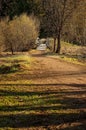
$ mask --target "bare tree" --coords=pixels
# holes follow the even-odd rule
[[[82,45],[86,45],[86,1],[84,0],[83,0],[82,4],[77,9],[73,14],[73,15],[69,20],[69,22],[66,22],[66,23],[63,29],[63,37],[65,40],[69,40],[70,42]]]
[[[46,0],[42,0],[43,4],[43,7],[45,11],[44,17],[44,21],[46,21],[45,24],[47,30],[47,28],[49,29],[48,32],[49,30],[52,34],[52,35],[54,38],[55,40],[57,37],[57,44],[56,53],[58,53],[59,55],[61,47],[61,41],[60,43],[61,39],[61,35],[63,30],[63,28],[65,24],[72,15],[73,13],[79,5],[80,1],[81,0],[48,0],[50,1]]]

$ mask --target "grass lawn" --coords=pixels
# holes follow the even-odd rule
[[[39,84],[40,85],[35,85],[33,80],[30,78],[33,73],[31,70],[31,66],[35,65],[35,61],[31,58],[27,56],[21,55],[18,56],[14,55],[15,56],[8,57],[4,57],[0,58],[0,109],[0,130],[14,130],[12,129],[19,130],[23,130],[27,129],[32,130],[85,130],[86,126],[85,125],[85,102],[84,98],[85,94],[85,91],[80,89],[76,90],[66,88],[69,86],[61,88],[61,86],[56,87],[56,86],[43,85]],[[6,72],[7,67],[10,68]],[[32,63],[33,60],[33,65]]]
[[[61,51],[59,57],[60,58],[63,60],[68,61],[66,62],[70,62],[81,65],[86,65],[86,47],[84,46],[80,46],[72,43],[68,43],[63,41],[61,41]],[[53,52],[54,53],[50,52],[47,54],[50,55],[54,57],[57,57],[58,54],[57,54]],[[50,39],[50,45],[53,50],[53,39]]]

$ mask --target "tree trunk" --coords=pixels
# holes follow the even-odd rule
[[[10,47],[12,55],[14,54],[14,50],[13,49],[12,44],[10,44]]]
[[[58,34],[57,41],[57,46],[56,53],[60,54],[61,46],[60,38],[60,34]]]
[[[54,43],[53,52],[55,52],[56,46],[56,38],[54,38]]]
[[[12,48],[11,49],[12,54],[13,56],[14,52]]]

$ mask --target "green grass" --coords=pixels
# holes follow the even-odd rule
[[[62,46],[64,47],[68,46],[66,47],[77,47],[79,46],[75,44],[62,41],[61,42]]]
[[[80,62],[77,56],[76,58],[63,55],[61,55],[60,58],[68,62],[80,65],[84,65],[85,67],[86,63],[81,60]]]
[[[17,81],[18,82],[14,82],[0,83],[0,128],[5,129],[18,128],[16,129],[30,128],[34,127],[35,128],[37,127],[41,129],[41,127],[48,125],[51,126],[55,126],[60,124],[60,123],[64,124],[65,123],[72,123],[77,121],[78,122],[85,119],[85,113],[80,111],[81,108],[83,104],[83,102],[78,101],[78,99],[74,97],[66,97],[67,92],[69,94],[69,96],[71,92],[67,90],[61,91],[54,91],[55,87],[53,87],[53,91],[50,87],[46,86],[44,87],[40,85],[40,87],[33,85],[31,81],[26,82],[26,81],[21,82]],[[76,92],[73,92],[71,95],[74,96],[76,96]],[[48,88],[48,92],[47,90]]]
[[[53,52],[49,52],[48,55],[48,56],[52,56],[56,58],[59,58],[57,57],[61,58],[61,59],[66,61],[69,62],[76,64],[82,65],[86,65],[86,47],[84,46],[79,46],[75,44],[69,43],[62,41],[61,42],[61,50],[60,54],[62,55],[57,56],[59,55]],[[53,49],[53,39],[50,39],[50,44],[52,47]]]
[[[1,60],[0,65],[0,73],[3,74],[7,74],[17,72],[23,69],[29,69],[31,62],[31,58],[29,56],[23,55],[16,55],[18,56],[14,55],[16,56],[12,56],[4,57],[0,58],[0,62]]]
[[[31,58],[27,55],[11,55],[13,56],[1,57],[0,60],[1,62],[9,65],[10,64],[15,63],[13,64],[21,63],[26,64],[30,64],[31,60]]]
[[[5,65],[5,63],[12,64],[20,64],[20,66],[21,66],[23,63],[24,67],[18,67],[20,68],[14,73],[15,72],[4,74],[2,73],[0,76],[0,130],[15,130],[13,129],[20,130],[28,129],[33,130],[52,130],[57,129],[57,125],[59,127],[58,129],[62,128],[62,130],[86,130],[83,128],[85,128],[84,124],[80,124],[81,121],[82,123],[85,119],[86,114],[84,110],[85,106],[85,101],[82,96],[86,93],[80,89],[76,91],[77,88],[72,90],[67,88],[62,89],[59,85],[56,86],[52,84],[48,85],[44,84],[34,84],[34,80],[32,80],[28,77],[30,77],[32,73],[30,72],[32,65],[32,61],[36,62],[34,60],[27,56],[11,56],[13,57],[1,58],[0,57],[0,62]],[[71,124],[70,126],[68,125]]]

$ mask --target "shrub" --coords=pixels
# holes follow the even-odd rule
[[[32,47],[35,42],[36,37],[38,36],[39,30],[39,21],[33,16],[29,16],[29,18],[26,14],[22,14],[20,17],[16,17],[11,21],[10,22],[8,18],[7,20],[7,18],[1,21],[0,23],[1,29],[0,28],[2,35],[3,35],[5,40],[2,42],[5,44],[6,50],[10,50],[12,53],[12,55],[14,51],[20,51],[29,50],[31,47],[32,49]]]
[[[14,65],[16,64],[10,65],[11,64],[7,65],[1,65],[0,68],[0,74],[4,74],[11,73],[18,71],[20,67],[19,64]]]

